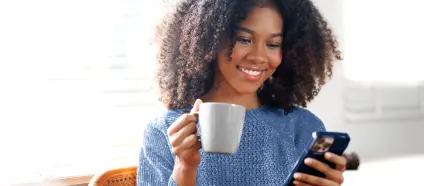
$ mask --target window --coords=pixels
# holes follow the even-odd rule
[[[153,117],[159,107],[154,95],[150,90],[156,48],[152,43],[155,25],[164,11],[160,1],[128,0],[79,0],[67,1],[40,0],[36,1],[8,1],[0,3],[0,23],[3,27],[0,31],[0,85],[2,86],[0,96],[0,142],[2,149],[0,175],[8,175],[8,179],[2,179],[0,184],[36,182],[44,181],[49,182],[62,178],[89,175],[106,168],[135,165],[138,160],[139,145],[144,124]]]
[[[363,82],[415,83],[424,81],[422,49],[422,43],[424,43],[424,28],[421,23],[421,18],[424,14],[421,8],[424,4],[424,1],[412,0],[405,0],[400,3],[396,1],[370,0],[346,0],[344,4],[343,18],[344,30],[344,50],[345,62],[344,60],[345,75],[349,80]]]
[[[401,2],[377,0],[344,0],[343,19],[344,53],[345,59],[343,63],[345,76],[349,81],[344,85],[343,98],[344,118],[347,123],[374,123],[378,122],[385,123],[403,121],[415,121],[420,122],[424,117],[424,75],[423,71],[424,67],[421,46],[424,41],[424,28],[421,23],[420,17],[424,16],[423,12],[420,8],[424,2],[415,0],[405,0]]]

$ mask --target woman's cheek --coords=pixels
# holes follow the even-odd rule
[[[238,63],[238,62],[242,62],[243,58],[249,53],[249,49],[245,47],[240,47],[236,45],[235,46],[232,51],[232,60]]]
[[[239,61],[241,57],[240,51],[241,50],[237,48],[239,47],[234,47],[232,53],[231,57],[232,57],[233,60],[238,61]]]
[[[282,57],[282,53],[281,51],[276,54],[272,56],[270,64],[270,67],[274,69],[278,67],[281,64],[283,56]]]
[[[279,60],[281,63],[283,56],[283,52],[281,50],[279,53]]]

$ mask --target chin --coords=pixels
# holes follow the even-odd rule
[[[248,87],[248,85],[244,87],[234,88],[236,89],[238,93],[243,94],[251,94],[256,93],[259,88],[260,87],[254,86]]]

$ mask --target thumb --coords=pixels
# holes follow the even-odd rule
[[[198,99],[197,99],[194,104],[192,109],[190,113],[193,114],[198,112],[199,110],[200,104],[204,103],[203,102],[202,100]]]

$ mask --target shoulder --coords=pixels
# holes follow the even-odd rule
[[[147,124],[146,129],[146,130],[150,130],[154,129],[159,130],[163,132],[167,132],[166,131],[170,126],[176,120],[184,113],[186,112],[185,109],[169,109],[163,108],[158,112],[157,112],[155,116],[152,117]]]
[[[184,109],[171,109],[173,110],[163,108],[157,112],[153,115],[152,115],[150,120],[148,120],[148,121],[143,128],[141,141],[143,145],[157,141],[160,141],[167,140],[167,130],[170,126],[176,120],[184,113]]]
[[[304,108],[299,107],[295,106],[293,109],[293,112],[289,113],[288,115],[290,118],[291,123],[295,125],[295,128],[301,129],[302,131],[306,130],[307,131],[325,131],[326,129],[324,124],[320,118],[310,111]]]

